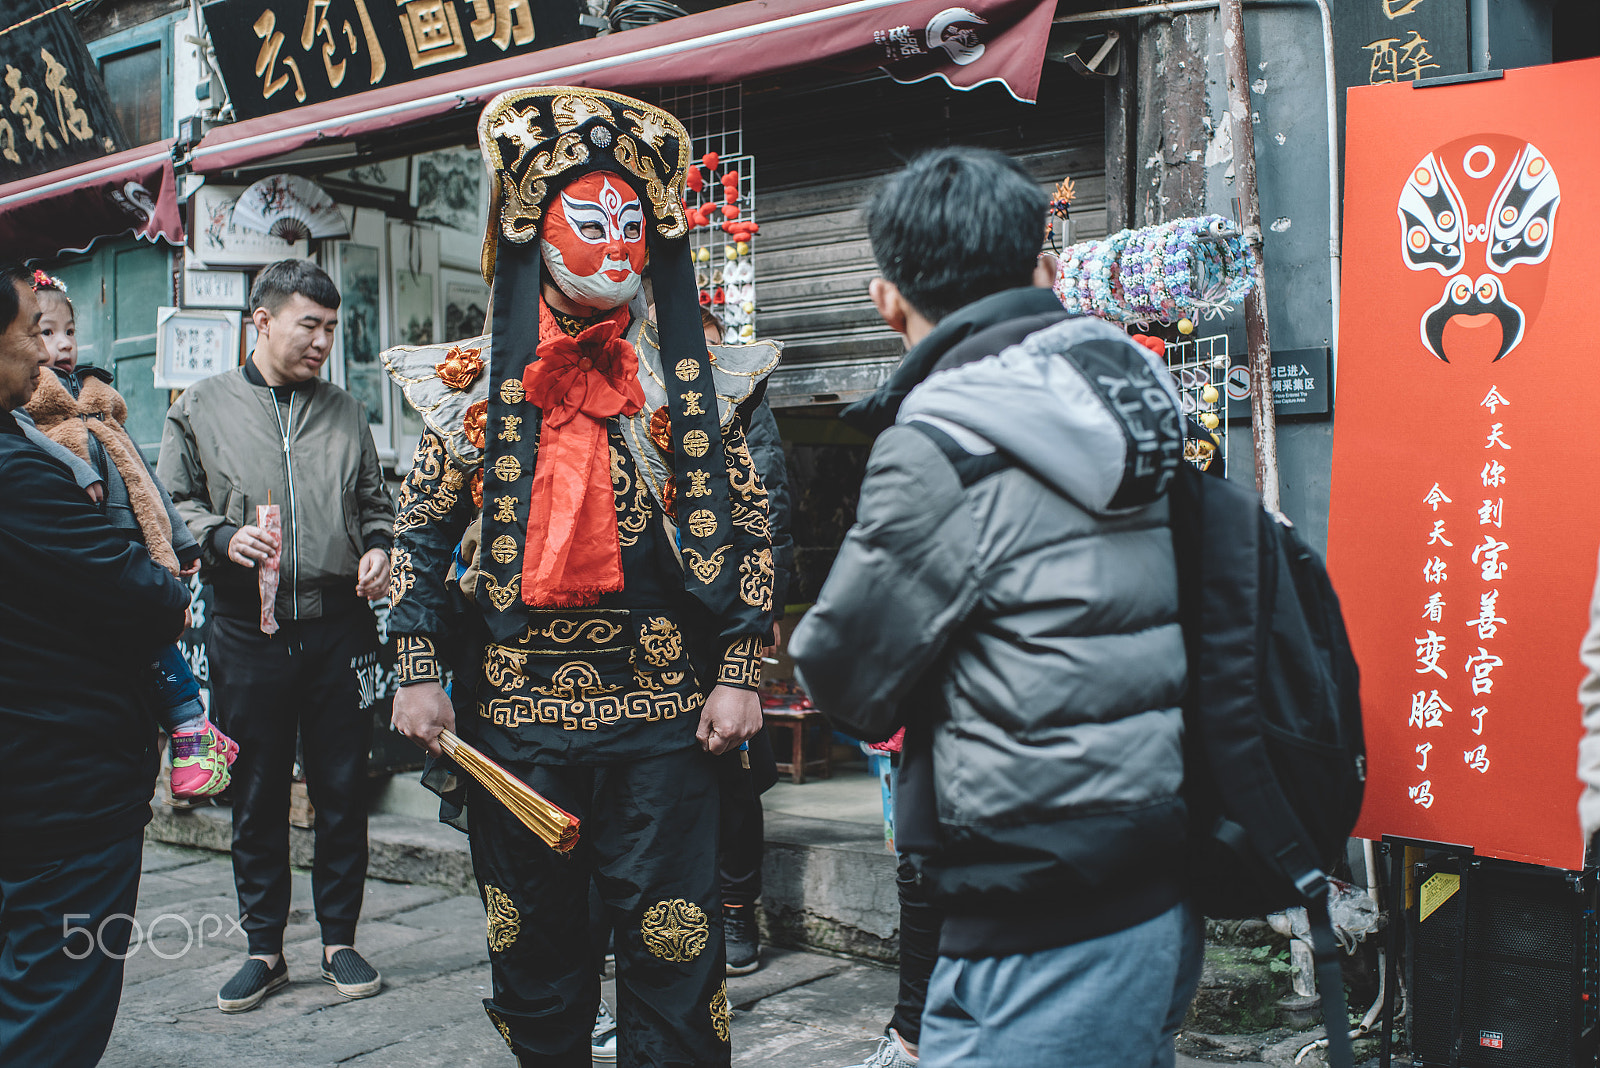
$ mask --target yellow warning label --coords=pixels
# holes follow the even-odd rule
[[[1460,876],[1452,873],[1436,873],[1426,880],[1420,888],[1420,922],[1426,921],[1432,913],[1458,891],[1460,883]]]

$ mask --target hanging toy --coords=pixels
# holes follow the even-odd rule
[[[710,248],[701,247],[695,255],[695,259],[700,263],[708,263],[711,258]]]
[[[701,162],[708,173],[716,170],[720,160],[719,154],[715,152],[708,152],[701,157]]]
[[[1214,385],[1206,385],[1200,394],[1202,402],[1208,405],[1215,404],[1219,399],[1220,394]]]
[[[729,245],[724,247],[724,256],[725,260],[733,260],[737,258],[739,253],[735,246]]]
[[[1176,326],[1180,334],[1188,335],[1193,333],[1195,329],[1195,324],[1188,318],[1180,318],[1177,323]]]
[[[740,240],[737,245],[737,251],[741,256],[748,255],[750,251],[750,246],[748,240]]]
[[[711,301],[712,305],[723,305],[726,303],[725,296],[725,292],[722,287],[718,287],[712,292]]]
[[[741,209],[735,205],[731,204],[724,204],[719,209],[724,216],[729,220],[736,220],[741,213]]]
[[[697,166],[692,165],[687,168],[685,175],[685,183],[688,188],[694,191],[699,192],[703,190],[705,182],[704,175]]]
[[[1200,417],[1200,421],[1207,430],[1213,430],[1217,428],[1220,422],[1218,416],[1212,412],[1205,412]]]

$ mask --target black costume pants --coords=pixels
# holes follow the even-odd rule
[[[915,868],[907,858],[901,857],[896,871],[900,910],[899,996],[890,1026],[907,1042],[914,1045],[920,1042],[921,1021],[931,975],[938,960],[943,914],[926,900],[924,892],[917,884]]]
[[[56,1068],[91,1068],[102,1059],[117,1014],[138,891],[143,833],[65,857],[39,860],[0,856],[0,1066],[50,1065]]]
[[[751,906],[760,898],[764,847],[764,821],[761,796],[776,780],[776,769],[769,736],[764,728],[751,738],[748,750],[727,752],[717,758],[721,790],[719,876],[724,905]]]
[[[534,789],[580,819],[580,840],[570,855],[559,856],[474,783],[468,808],[473,864],[487,910],[494,995],[484,1005],[524,1068],[590,1068],[590,1036],[600,995],[589,924],[589,887],[592,879],[614,932],[617,973],[618,1064],[623,1068],[726,1068],[730,1057],[722,924],[717,884],[718,790],[713,758],[695,748],[599,767],[539,766],[513,769]]]
[[[334,617],[285,622],[275,636],[261,634],[257,621],[214,615],[208,646],[214,702],[221,728],[240,745],[233,769],[233,865],[241,919],[252,954],[279,954],[290,907],[289,792],[298,729],[305,777],[316,820],[312,881],[314,902],[324,945],[353,944],[363,896],[367,861],[367,763],[372,725],[370,676],[375,670],[376,631],[371,611],[364,606]],[[369,676],[369,686],[359,685],[363,671]]]

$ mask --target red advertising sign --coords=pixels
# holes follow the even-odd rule
[[[1507,71],[1503,79],[1421,88],[1404,84],[1355,88],[1348,97],[1345,239],[1328,559],[1360,665],[1369,767],[1365,806],[1355,834],[1375,839],[1386,834],[1469,846],[1480,854],[1576,869],[1582,865],[1584,843],[1576,816],[1579,656],[1600,542],[1599,454],[1588,443],[1598,408],[1593,337],[1600,269],[1589,238],[1600,231],[1600,148],[1572,110],[1575,101],[1600,99],[1600,60]]]

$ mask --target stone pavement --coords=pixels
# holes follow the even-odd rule
[[[285,944],[292,985],[250,1013],[224,1017],[215,1007],[215,993],[245,957],[244,935],[231,923],[236,908],[229,858],[205,851],[146,843],[138,916],[145,938],[128,960],[121,1010],[103,1068],[186,1068],[199,1064],[232,1068],[426,1068],[512,1065],[506,1047],[480,1008],[490,983],[482,907],[478,898],[439,887],[368,881],[359,946],[384,975],[385,989],[379,997],[350,1003],[318,979],[318,935],[310,909],[310,878],[306,871],[293,872],[293,910]],[[893,969],[822,954],[768,947],[760,971],[728,981],[733,1020],[733,1064],[745,1068],[831,1068],[859,1063],[873,1050],[897,991]],[[1180,1067],[1205,1063],[1180,1056]]]

